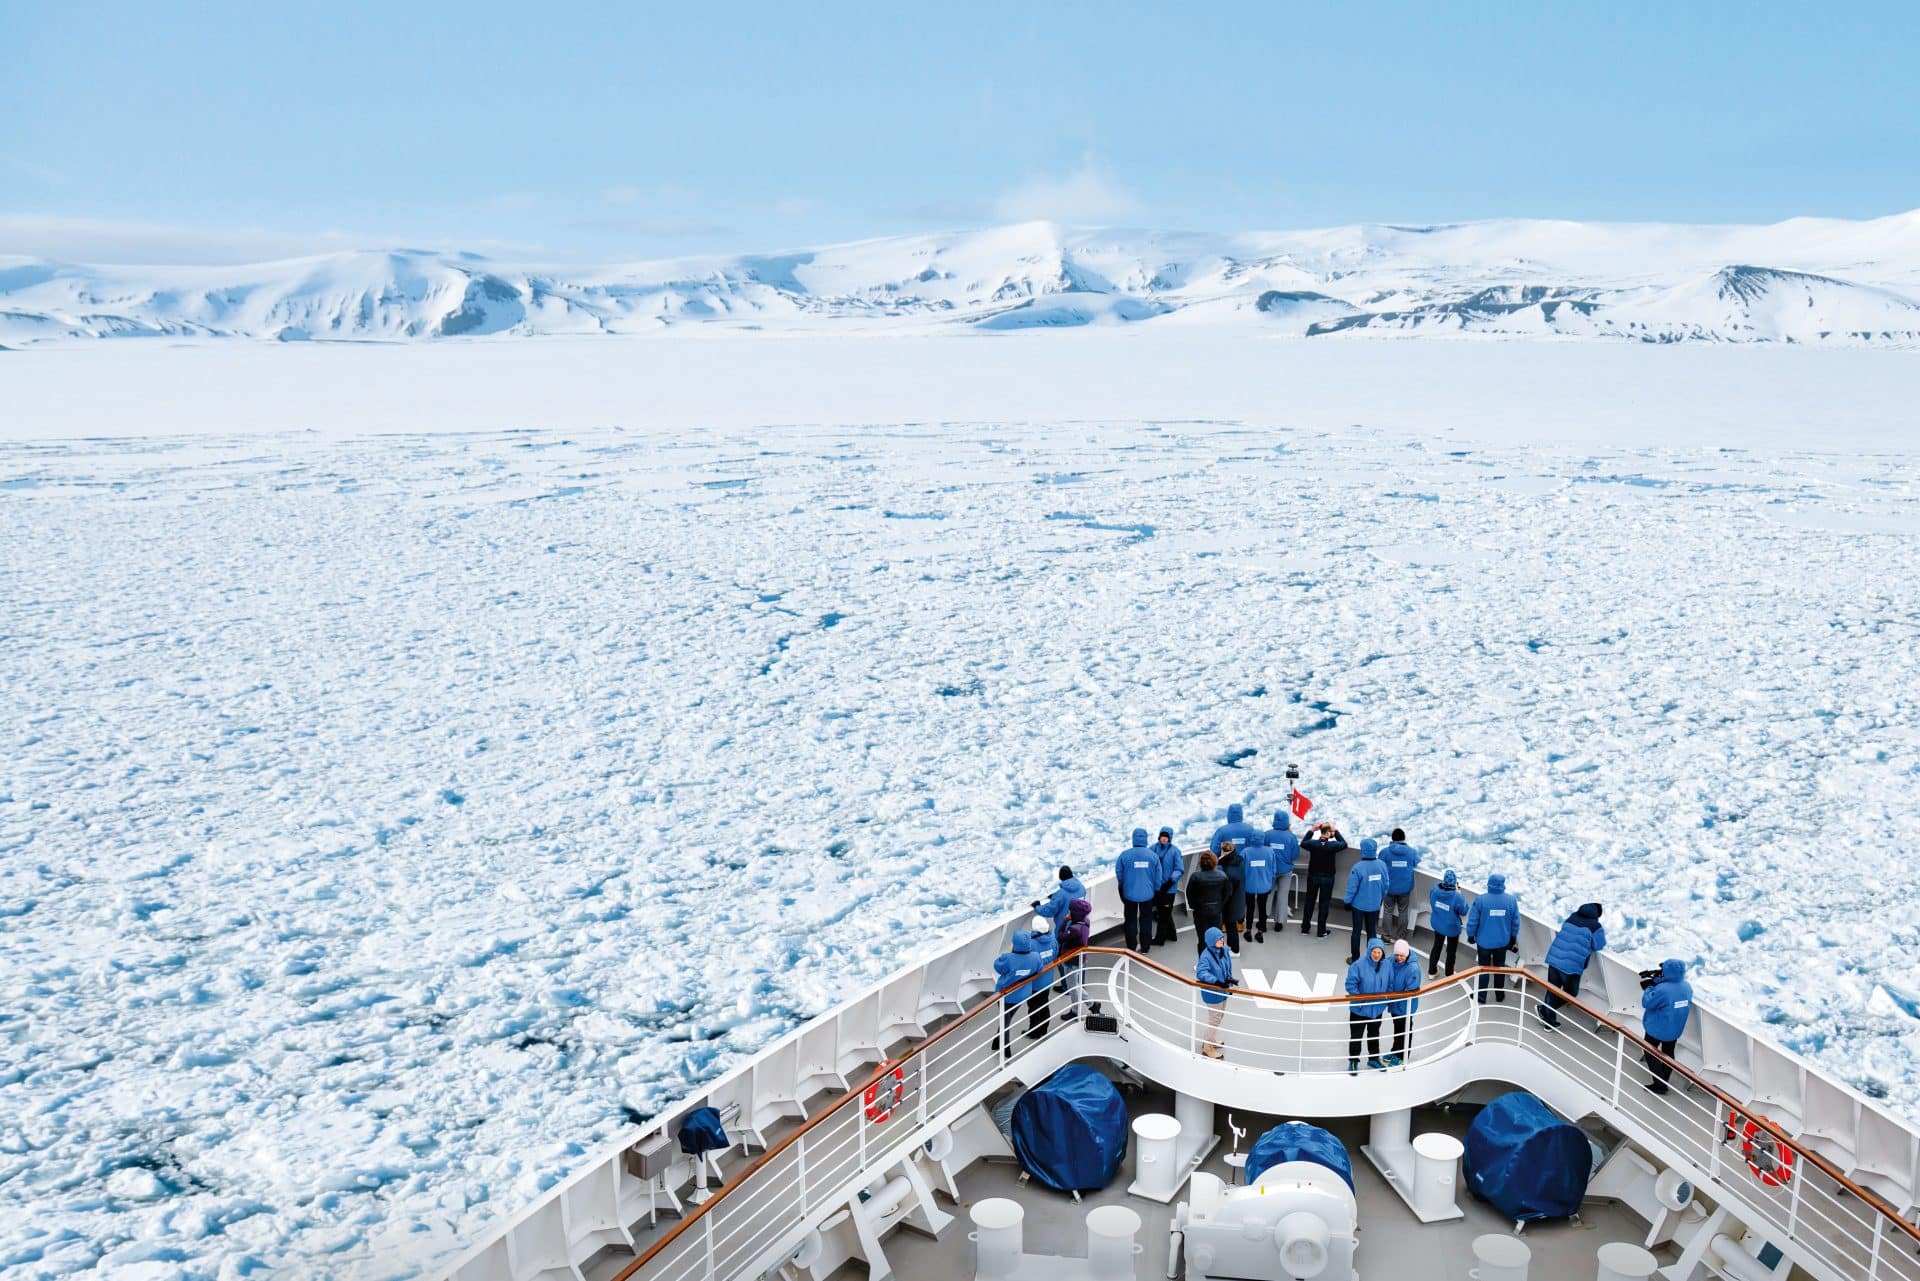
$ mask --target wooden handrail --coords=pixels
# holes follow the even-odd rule
[[[1767,1118],[1758,1115],[1625,1026],[1527,970],[1516,966],[1473,967],[1416,990],[1395,993],[1301,997],[1228,986],[1227,994],[1300,1006],[1313,1006],[1423,997],[1489,974],[1514,976],[1545,989],[1669,1066],[1724,1105],[1756,1123],[1775,1140],[1815,1166],[1846,1191],[1876,1209],[1900,1228],[1915,1245],[1920,1245],[1920,1227],[1902,1218],[1884,1199],[1857,1184],[1821,1156],[1798,1143]],[[883,1061],[842,1096],[789,1132],[679,1221],[611,1279],[628,1281],[736,1189],[800,1139],[854,1101],[893,1070],[921,1056],[962,1027],[1004,1003],[998,990],[894,1060]],[[1125,948],[1089,946],[1063,955],[1032,976],[1051,973],[1089,955],[1121,957],[1195,989],[1221,991],[1218,985],[1205,984]]]

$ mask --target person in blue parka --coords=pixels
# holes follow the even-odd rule
[[[1033,993],[1032,979],[1040,967],[1031,934],[1024,930],[1015,930],[1012,936],[1009,951],[996,958],[994,968],[997,976],[996,990],[1002,996],[1001,1034],[994,1044],[997,1049],[1003,1047],[1010,1058],[1012,1030],[1017,1013]]]
[[[1177,940],[1177,926],[1174,914],[1176,899],[1184,874],[1184,863],[1182,852],[1174,843],[1172,830],[1163,826],[1151,848],[1159,864],[1161,883],[1154,904],[1155,928],[1153,943],[1157,946],[1171,943]]]
[[[1411,920],[1411,897],[1415,882],[1415,870],[1420,862],[1420,854],[1406,843],[1404,829],[1396,828],[1392,831],[1390,843],[1381,851],[1381,858],[1387,869],[1388,881],[1381,917],[1382,937],[1390,942],[1407,936]]]
[[[1508,950],[1518,952],[1519,909],[1516,897],[1506,891],[1506,879],[1502,873],[1489,875],[1487,892],[1477,897],[1470,907],[1463,930],[1469,944],[1477,948],[1476,965],[1483,967],[1504,965]],[[1506,976],[1502,974],[1483,975],[1477,981],[1477,1001],[1486,1004],[1490,987],[1499,1003],[1505,1001]]]
[[[1229,881],[1222,922],[1229,950],[1237,955],[1240,950],[1241,931],[1246,912],[1245,874],[1246,868],[1244,856],[1233,839],[1222,843],[1217,866]]]
[[[1405,1063],[1409,1048],[1413,1014],[1419,1009],[1418,997],[1407,997],[1391,1003],[1387,1011],[1393,1021],[1393,1037],[1390,1052],[1382,1058],[1387,1067],[1398,1067]],[[1416,993],[1423,984],[1420,966],[1408,940],[1402,939],[1393,942],[1390,966],[1391,991],[1398,993]]]
[[[1219,927],[1208,927],[1203,940],[1204,945],[1196,962],[1195,975],[1197,982],[1210,986],[1202,990],[1201,997],[1205,1006],[1208,1029],[1200,1051],[1208,1057],[1218,1059],[1224,1057],[1219,1028],[1224,1015],[1228,993],[1224,990],[1236,982],[1231,953],[1226,944],[1226,935]]]
[[[1606,948],[1606,936],[1601,924],[1602,905],[1596,902],[1583,904],[1567,918],[1546,952],[1547,983],[1570,996],[1578,997],[1582,977],[1592,957]],[[1537,1007],[1537,1015],[1550,1027],[1559,1027],[1557,1010],[1566,1004],[1559,992],[1549,991]]]
[[[1036,963],[1037,971],[1032,983],[1032,992],[1027,1001],[1029,1037],[1042,1035],[1050,1016],[1050,991],[1056,980],[1058,971],[1050,968],[1059,957],[1060,950],[1053,922],[1042,916],[1037,915],[1031,920],[1029,934]]]
[[[1263,942],[1267,923],[1269,903],[1276,881],[1276,853],[1267,843],[1266,833],[1254,833],[1244,851],[1245,930],[1248,938],[1256,942]]]
[[[1357,1074],[1363,1042],[1368,1046],[1367,1067],[1376,1069],[1384,1066],[1381,1057],[1381,1019],[1392,1003],[1386,1000],[1349,1002],[1349,1074]],[[1384,943],[1376,937],[1369,939],[1365,955],[1357,958],[1349,964],[1345,981],[1345,990],[1350,997],[1383,996],[1392,992],[1392,968]]]
[[[1294,887],[1294,869],[1300,857],[1301,847],[1299,839],[1291,830],[1291,817],[1286,810],[1276,811],[1273,817],[1273,827],[1267,834],[1267,843],[1275,852],[1276,886],[1272,905],[1273,921],[1276,929],[1284,927],[1290,919],[1290,894]]]
[[[1150,952],[1153,940],[1153,906],[1163,884],[1160,858],[1149,848],[1147,831],[1143,828],[1133,830],[1130,847],[1122,850],[1115,862],[1115,873],[1123,908],[1124,935],[1127,948],[1143,954]]]
[[[1377,842],[1368,837],[1360,843],[1360,858],[1350,870],[1343,901],[1352,914],[1352,934],[1349,959],[1350,965],[1360,957],[1362,940],[1378,934],[1379,910],[1386,894],[1387,874],[1385,866],[1378,856]]]
[[[1437,973],[1444,952],[1445,973],[1449,977],[1455,972],[1459,943],[1469,905],[1464,895],[1459,891],[1456,873],[1450,869],[1444,872],[1440,882],[1429,891],[1430,927],[1435,936],[1435,943],[1426,969],[1429,978]]]
[[[1254,833],[1254,827],[1245,821],[1243,805],[1231,804],[1228,808],[1227,822],[1216,829],[1209,843],[1209,848],[1217,857],[1221,854],[1224,843],[1230,840],[1242,847]]]
[[[1676,958],[1662,962],[1658,976],[1647,985],[1642,997],[1644,1037],[1660,1052],[1670,1057],[1675,1056],[1679,1039],[1683,1036],[1690,1016],[1693,992],[1686,978],[1686,964]],[[1646,1054],[1643,1058],[1653,1077],[1646,1087],[1656,1094],[1667,1094],[1672,1069],[1671,1064]]]
[[[1058,870],[1059,885],[1045,902],[1034,900],[1031,905],[1037,914],[1047,919],[1052,929],[1056,931],[1067,918],[1071,903],[1076,899],[1086,898],[1086,892],[1083,883],[1075,876],[1071,867],[1062,865]]]

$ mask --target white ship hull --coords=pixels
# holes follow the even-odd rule
[[[1646,1249],[1671,1281],[1813,1277],[1828,1281],[1920,1281],[1920,1232],[1911,1225],[1920,1188],[1920,1133],[1759,1034],[1696,1003],[1667,1096],[1647,1092],[1636,968],[1603,952],[1555,1032],[1533,1019],[1545,972],[1510,971],[1508,1000],[1481,1004],[1468,971],[1423,993],[1405,1066],[1348,1075],[1344,928],[1324,942],[1288,930],[1243,951],[1219,1031],[1226,1057],[1202,1057],[1209,1024],[1191,978],[1192,930],[1144,960],[1111,944],[1083,952],[1085,996],[1118,1021],[1111,1033],[1066,1018],[1067,995],[1057,991],[1043,1035],[1029,1039],[1022,1011],[1005,1050],[993,966],[1025,913],[964,938],[797,1029],[667,1113],[587,1158],[578,1173],[515,1216],[444,1275],[454,1281],[791,1278],[976,1276],[968,1208],[1007,1195],[1025,1207],[1025,1250],[1058,1241],[1018,1266],[1054,1281],[1089,1276],[1087,1209],[1122,1204],[1140,1218],[1134,1276],[1210,1275],[1172,1233],[1193,1170],[1233,1178],[1222,1136],[1287,1117],[1314,1120],[1349,1138],[1359,1215],[1353,1276],[1465,1277],[1492,1212],[1463,1195],[1438,1204],[1409,1138],[1462,1126],[1439,1106],[1523,1088],[1590,1132],[1604,1156],[1576,1230],[1547,1224],[1525,1235],[1536,1278],[1595,1277],[1600,1244]],[[1101,1064],[1181,1123],[1170,1154],[1134,1141],[1121,1177],[1082,1206],[1016,1178],[1005,1140],[983,1103],[1015,1082],[1031,1086],[1075,1060]],[[720,1109],[733,1144],[704,1176],[674,1142],[682,1119],[700,1105]],[[1728,1128],[1752,1117],[1793,1163],[1790,1175],[1759,1177]],[[1120,913],[1111,879],[1091,885],[1095,929],[1111,931]],[[1538,963],[1554,928],[1523,919],[1520,961]],[[1665,1204],[1681,1179],[1697,1192],[1684,1210]]]

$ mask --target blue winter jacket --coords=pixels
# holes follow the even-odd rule
[[[1583,905],[1566,920],[1547,950],[1545,960],[1550,968],[1565,974],[1580,975],[1585,971],[1591,957],[1606,948],[1606,936],[1601,924],[1601,904],[1589,903]]]
[[[1378,911],[1387,892],[1388,873],[1385,866],[1378,856],[1376,842],[1369,838],[1361,842],[1361,858],[1350,870],[1344,901],[1349,907],[1362,912]]]
[[[1276,862],[1276,852],[1269,847],[1264,833],[1255,833],[1244,851],[1244,890],[1247,894],[1263,895],[1273,890],[1277,873]]]
[[[1136,903],[1152,901],[1156,897],[1162,881],[1160,861],[1148,845],[1148,834],[1144,828],[1138,828],[1133,831],[1131,846],[1120,853],[1115,864],[1118,887],[1123,900]]]
[[[1291,871],[1298,859],[1300,852],[1299,838],[1290,831],[1290,815],[1285,810],[1274,813],[1274,827],[1266,835],[1268,845],[1276,851],[1276,864],[1277,874],[1284,875]]]
[[[1424,979],[1418,957],[1410,953],[1406,960],[1402,961],[1389,957],[1392,992],[1418,992]],[[1418,998],[1414,997],[1393,1002],[1387,1012],[1396,1016],[1409,1015],[1417,1011],[1419,1004]]]
[[[1395,841],[1389,843],[1381,853],[1382,861],[1386,864],[1388,871],[1387,894],[1411,894],[1415,881],[1414,873],[1421,860],[1420,854],[1410,846],[1402,842]]]
[[[1488,891],[1475,899],[1466,917],[1465,932],[1468,942],[1483,950],[1503,950],[1516,940],[1519,926],[1519,910],[1516,896],[1506,892],[1505,875],[1495,873],[1488,878]]]
[[[1373,937],[1360,957],[1349,965],[1344,988],[1350,996],[1384,995],[1393,991],[1392,960],[1383,942]],[[1377,1019],[1387,1012],[1390,1002],[1385,1001],[1349,1002],[1349,1012],[1362,1019]],[[1374,959],[1375,950],[1381,954],[1378,960]]]
[[[1053,929],[1057,931],[1059,927],[1067,918],[1071,903],[1077,899],[1085,899],[1087,895],[1083,883],[1076,877],[1070,877],[1058,883],[1058,887],[1050,897],[1037,908],[1038,914],[1048,919]]]
[[[1204,936],[1205,946],[1196,962],[1195,976],[1198,983],[1230,987],[1237,981],[1232,968],[1232,954],[1225,946],[1225,935],[1219,927],[1210,927]],[[1224,1004],[1228,993],[1207,988],[1202,991],[1202,1000],[1209,1005]]]
[[[1030,933],[1023,930],[1013,933],[1010,951],[997,957],[994,966],[998,978],[996,989],[1003,994],[1003,1005],[1016,1005],[1032,994],[1031,979],[1039,968]]]
[[[1684,1033],[1691,1012],[1692,988],[1685,978],[1685,964],[1676,958],[1663,961],[1661,978],[1644,992],[1642,997],[1644,1033],[1649,1040],[1677,1042]]]
[[[1218,857],[1224,841],[1233,840],[1237,847],[1243,846],[1254,834],[1255,830],[1252,825],[1245,821],[1243,806],[1236,804],[1228,806],[1228,818],[1226,823],[1217,828],[1210,841],[1210,849]]]
[[[1429,894],[1430,912],[1430,928],[1438,938],[1451,938],[1460,936],[1469,907],[1466,897],[1458,890],[1456,874],[1448,870],[1440,883],[1435,885]]]
[[[1176,891],[1184,874],[1184,862],[1181,850],[1169,840],[1155,841],[1151,847],[1158,862],[1162,891]]]
[[[1054,933],[1051,929],[1044,931],[1029,931],[1030,943],[1035,957],[1037,970],[1044,971],[1036,974],[1031,986],[1033,992],[1038,993],[1050,989],[1058,975],[1058,971],[1046,970],[1059,957],[1059,945]]]

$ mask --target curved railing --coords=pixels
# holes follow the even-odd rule
[[[1408,1048],[1409,1068],[1433,1061],[1476,1043],[1509,1044],[1535,1056],[1654,1142],[1787,1234],[1799,1257],[1838,1281],[1920,1281],[1920,1229],[1811,1150],[1615,1020],[1520,968],[1470,969],[1405,995],[1420,1002]],[[1050,1018],[1030,1040],[1024,1010],[1008,1024],[1000,998],[989,995],[899,1058],[877,1069],[755,1159],[615,1275],[615,1281],[722,1281],[777,1260],[776,1251],[793,1246],[796,1225],[853,1197],[875,1166],[901,1159],[937,1124],[964,1111],[1009,1067],[1010,1051],[998,1043],[1010,1025],[1013,1056],[1024,1056],[1078,1026]],[[1379,997],[1302,997],[1230,987],[1218,1031],[1226,1064],[1267,1071],[1343,1075],[1349,1070],[1347,1006]],[[1090,994],[1112,1002],[1125,1027],[1194,1054],[1213,1033],[1203,984],[1129,951],[1093,946],[1054,963],[1056,1013],[1075,960]],[[1749,1119],[1791,1157],[1793,1177],[1773,1186],[1753,1175],[1729,1129],[1733,1116]],[[884,1120],[870,1120],[862,1101],[869,1085],[891,1094],[896,1067],[904,1087],[902,1102]],[[1549,992],[1564,1001],[1558,1032],[1533,1023],[1529,1010]],[[1473,997],[1480,983],[1498,974],[1508,980],[1508,1004],[1480,1007]],[[1645,1059],[1668,1066],[1675,1087],[1665,1096],[1648,1093]]]

